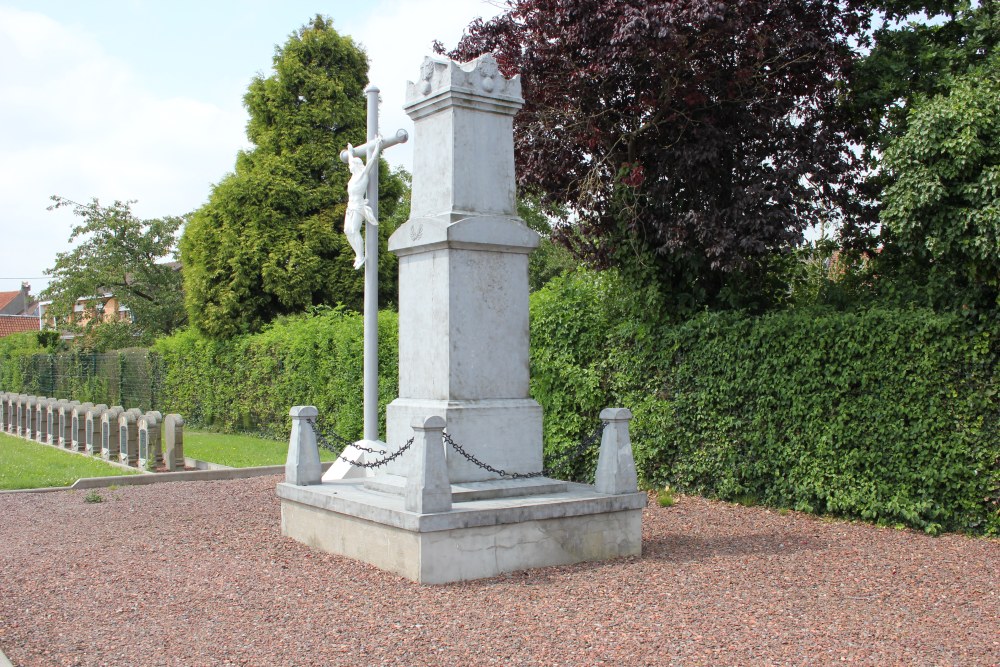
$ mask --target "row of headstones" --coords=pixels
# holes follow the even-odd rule
[[[165,467],[169,470],[184,470],[183,439],[183,419],[177,414],[162,415],[159,411],[143,412],[134,408],[126,410],[120,406],[86,403],[4,392],[0,392],[0,432],[101,457],[106,460],[146,469]]]

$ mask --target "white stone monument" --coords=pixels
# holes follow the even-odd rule
[[[316,413],[311,406],[295,406],[286,482],[279,484],[283,534],[326,551],[357,558],[423,583],[440,583],[492,576],[508,571],[641,553],[641,513],[647,497],[638,492],[628,432],[629,410],[609,408],[600,415],[605,424],[596,487],[542,478],[542,409],[529,395],[528,257],[539,239],[516,215],[512,119],[522,103],[519,78],[502,78],[491,55],[462,65],[442,58],[426,58],[418,82],[408,84],[406,110],[414,122],[414,163],[411,218],[391,236],[388,248],[399,256],[399,396],[387,409],[386,459],[403,450],[374,475],[335,481],[320,480],[310,421],[303,416]]]

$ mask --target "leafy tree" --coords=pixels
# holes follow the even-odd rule
[[[136,329],[150,334],[168,333],[185,322],[181,273],[164,261],[173,258],[176,244],[176,233],[184,219],[177,217],[142,220],[133,215],[130,207],[133,202],[115,201],[111,206],[102,206],[96,198],[86,205],[53,195],[54,205],[50,209],[72,207],[74,213],[84,219],[83,223],[73,227],[69,240],[80,242],[70,251],[58,254],[54,266],[45,272],[53,279],[40,296],[53,300],[48,312],[58,317],[71,314],[78,299],[110,292],[131,312]],[[95,327],[100,320],[92,318],[90,324]]]
[[[532,292],[537,291],[554,278],[578,267],[580,262],[576,261],[565,247],[554,242],[551,238],[552,232],[551,213],[547,212],[538,197],[527,196],[518,198],[517,208],[519,217],[532,229],[541,235],[540,244],[529,257],[529,287]]]
[[[921,97],[948,93],[955,79],[983,65],[995,51],[1000,31],[1000,5],[994,0],[980,0],[974,3],[969,0],[873,0],[872,7],[881,17],[880,27],[874,31],[872,49],[851,72],[849,102],[855,121],[861,129],[868,160],[874,167],[888,143],[906,133],[908,114],[915,101]],[[884,187],[884,181],[875,180],[876,188]]]
[[[889,183],[883,194],[884,206],[880,216],[886,249],[883,265],[904,258],[911,271],[906,277],[913,281],[913,271],[924,274],[920,281],[929,283],[931,299],[938,303],[952,295],[970,307],[977,298],[998,307],[1000,288],[1000,55],[995,55],[987,65],[957,78],[948,92],[916,100],[909,112],[905,134],[889,142],[883,164]]]
[[[546,202],[568,207],[575,215],[574,223],[557,225],[553,236],[596,266],[620,265],[641,280],[656,280],[674,304],[747,304],[748,297],[771,288],[764,279],[771,257],[799,244],[807,227],[850,212],[847,222],[860,224],[866,220],[853,214],[858,161],[848,148],[853,135],[837,106],[839,85],[854,60],[850,40],[866,30],[868,13],[859,0],[755,0],[737,3],[718,0],[514,0],[508,11],[492,20],[474,22],[451,56],[465,60],[491,50],[507,75],[521,73],[526,104],[514,121],[519,186],[543,194]]]
[[[349,141],[356,145],[365,142],[366,115],[364,90],[368,71],[366,56],[350,38],[337,34],[330,20],[319,16],[290,36],[285,45],[276,49],[272,76],[254,78],[243,100],[250,116],[246,132],[254,147],[238,154],[234,171],[214,187],[208,202],[192,216],[181,242],[188,310],[192,324],[207,336],[222,337],[257,330],[280,314],[299,312],[313,305],[340,303],[360,309],[363,298],[363,272],[352,269],[353,254],[342,233],[349,171],[338,157]],[[389,171],[384,162],[380,172],[380,239],[383,244],[398,222],[400,206],[407,189],[405,178]],[[395,301],[395,257],[382,251],[379,262],[381,302]]]

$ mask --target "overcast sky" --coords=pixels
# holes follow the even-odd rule
[[[68,235],[76,219],[69,210],[47,211],[54,193],[79,202],[137,200],[132,210],[144,218],[185,214],[204,204],[212,186],[233,168],[237,151],[247,145],[242,97],[255,73],[270,74],[274,49],[317,13],[332,17],[336,30],[355,39],[369,55],[371,80],[382,90],[381,130],[387,135],[402,127],[412,132],[412,125],[401,109],[407,80],[417,79],[421,62],[436,38],[453,47],[467,24],[477,16],[490,17],[499,12],[498,0],[331,0],[324,2],[257,0],[0,0],[0,291],[18,290],[22,280],[29,280],[36,295],[46,284],[44,270],[52,266],[57,252],[69,250]],[[396,146],[385,153],[389,163],[410,169],[410,147]]]

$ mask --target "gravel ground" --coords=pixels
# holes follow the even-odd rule
[[[645,509],[643,556],[604,563],[556,567],[448,586],[420,586],[367,565],[316,552],[280,535],[274,477],[231,481],[176,483],[103,490],[104,503],[85,503],[85,492],[0,495],[0,646],[16,666],[55,665],[784,665],[859,663],[869,665],[1000,665],[1000,541],[951,536],[938,537],[682,497],[674,507]]]

